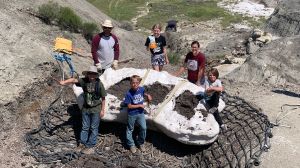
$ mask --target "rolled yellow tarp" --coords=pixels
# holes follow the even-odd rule
[[[55,42],[54,51],[58,52],[62,52],[67,54],[71,54],[73,53],[72,42],[72,41],[67,39],[58,37],[58,38],[55,39]]]

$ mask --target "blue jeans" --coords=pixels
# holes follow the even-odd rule
[[[132,115],[128,115],[128,119],[126,133],[127,145],[130,146],[128,147],[135,146],[134,141],[132,135],[134,128],[136,122],[140,128],[137,141],[138,145],[140,145],[144,144],[146,136],[146,130],[147,130],[145,118],[144,113],[140,114]]]
[[[100,117],[98,112],[96,113],[82,112],[82,128],[80,136],[80,143],[84,144],[87,147],[91,147],[95,146],[97,141],[98,131],[100,121]]]

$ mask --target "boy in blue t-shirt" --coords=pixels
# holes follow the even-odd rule
[[[145,91],[144,87],[140,87],[141,78],[137,75],[133,75],[130,79],[131,90],[130,88],[130,90],[126,92],[124,103],[128,108],[128,119],[126,133],[127,144],[129,147],[131,152],[134,153],[136,152],[136,149],[132,135],[134,128],[135,123],[137,123],[138,124],[140,128],[137,141],[138,145],[139,146],[141,151],[144,152],[145,150],[144,144],[146,136],[146,122],[144,114],[144,96],[147,96],[148,101],[152,101],[152,97],[148,94],[145,93]]]

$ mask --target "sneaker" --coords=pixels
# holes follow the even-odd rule
[[[205,99],[203,97],[200,101],[201,104],[205,105],[206,103]]]
[[[145,146],[144,144],[143,144],[139,146],[140,150],[143,152],[145,152],[146,151]]]
[[[130,149],[130,150],[133,154],[137,152],[135,151],[137,151],[135,146],[131,146]]]
[[[80,143],[76,148],[75,151],[79,153],[84,149],[85,149],[85,145],[84,145]]]
[[[220,126],[223,131],[226,131],[227,129],[227,128],[226,124],[223,124]]]
[[[207,111],[209,108],[208,104],[207,104],[205,99],[204,98],[200,100],[200,104],[201,103]]]
[[[216,107],[213,107],[209,109],[208,112],[212,114],[218,110]]]
[[[96,153],[95,152],[95,151],[94,147],[90,147],[92,148],[84,148],[86,149],[82,150],[82,154],[83,153],[88,155]]]

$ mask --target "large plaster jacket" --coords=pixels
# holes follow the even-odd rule
[[[148,69],[142,69],[126,68],[115,70],[109,67],[100,77],[100,79],[103,83],[106,90],[124,79],[132,76],[133,75],[139,75],[142,79],[141,86],[150,86],[157,82],[163,85],[174,85],[173,89],[169,92],[162,102],[157,105],[152,104],[148,107],[145,107],[145,110],[151,113],[145,115],[147,123],[147,127],[154,130],[160,131],[173,138],[185,144],[198,145],[205,145],[214,142],[217,138],[220,130],[219,125],[212,114],[205,116],[201,113],[205,108],[203,104],[199,102],[197,106],[193,109],[195,113],[190,119],[182,115],[174,109],[176,102],[176,98],[178,97],[186,91],[190,91],[195,96],[204,92],[204,88],[191,83],[184,79],[173,76],[166,72],[160,72]],[[106,111],[102,120],[126,123],[127,119],[127,108],[121,108],[122,101],[114,95],[108,93],[106,97]],[[74,85],[73,89],[79,101],[78,102],[80,106],[82,97],[81,95],[82,89]],[[218,110],[222,111],[226,104],[220,99]]]

